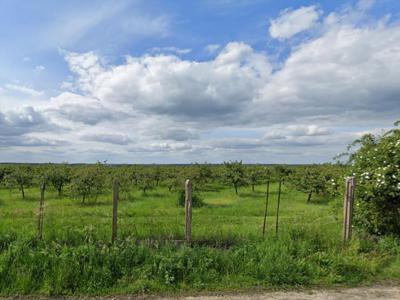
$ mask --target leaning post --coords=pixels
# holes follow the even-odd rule
[[[347,178],[346,179],[345,185],[344,204],[344,208],[343,229],[343,238],[344,242],[345,242],[351,239],[352,231],[352,224],[353,206],[354,202],[355,184],[355,178],[353,177],[349,177]]]
[[[188,178],[185,183],[185,239],[187,243],[191,243],[192,227],[192,183]]]
[[[40,241],[43,237],[43,228],[44,210],[44,199],[45,189],[45,185],[43,182],[40,187],[40,198],[39,207],[38,220],[37,233],[37,237]]]

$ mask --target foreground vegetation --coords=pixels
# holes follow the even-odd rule
[[[344,247],[341,238],[341,198],[330,199],[322,197],[307,202],[308,195],[294,189],[288,184],[283,185],[279,232],[275,234],[276,203],[278,184],[273,182],[271,189],[266,236],[262,237],[262,229],[265,199],[265,185],[242,187],[237,196],[232,187],[215,185],[198,193],[204,201],[204,206],[193,210],[193,245],[182,245],[174,242],[183,238],[184,222],[184,209],[178,205],[179,191],[170,193],[167,187],[161,186],[145,193],[133,187],[129,192],[130,197],[121,200],[119,208],[119,237],[116,243],[110,243],[112,206],[111,191],[106,191],[94,201],[84,204],[67,193],[59,197],[57,191],[47,191],[43,240],[36,239],[36,230],[39,188],[27,188],[24,200],[19,193],[3,189],[0,193],[0,290],[2,295],[27,294],[101,294],[124,293],[167,293],[185,290],[220,290],[245,288],[308,285],[354,284],[378,278],[400,279],[400,242],[394,238],[379,238],[356,237],[351,244]]]
[[[255,287],[301,286],[342,284],[349,285],[379,280],[400,280],[400,182],[400,132],[396,129],[377,137],[368,134],[355,143],[360,146],[350,154],[349,165],[270,166],[244,165],[240,162],[228,162],[222,165],[197,164],[182,166],[113,166],[100,163],[93,165],[0,165],[0,295],[33,294],[59,295],[68,294],[165,293],[187,291],[245,289]],[[344,178],[350,174],[355,175],[358,182],[353,240],[344,244],[341,235]],[[183,180],[190,177],[194,182],[193,239],[191,244],[182,243],[184,231]],[[111,243],[112,202],[111,185],[117,178],[121,193],[118,216],[118,239]],[[45,211],[43,235],[37,235],[39,186],[45,194]],[[269,192],[265,236],[263,232],[267,185]],[[279,220],[276,224],[278,191],[282,185]]]

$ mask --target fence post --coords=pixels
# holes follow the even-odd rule
[[[192,183],[188,178],[185,183],[185,238],[186,242],[190,243],[191,239],[192,227]]]
[[[268,179],[267,184],[266,198],[265,207],[264,219],[263,228],[263,236],[265,235],[266,227],[266,222],[268,206],[269,198],[269,183],[270,183]]]
[[[44,198],[45,188],[45,184],[43,183],[40,187],[40,198],[39,207],[38,220],[37,233],[37,237],[38,239],[42,239],[43,235],[43,227],[44,209]]]
[[[118,211],[119,191],[119,184],[118,180],[114,180],[113,185],[113,210],[112,229],[112,243],[114,243],[114,242],[117,237],[117,223]]]
[[[351,239],[352,229],[352,225],[353,205],[354,201],[355,183],[355,178],[353,177],[350,177],[346,178],[345,188],[344,201],[344,209],[343,230],[343,239],[345,242]]]
[[[279,183],[278,194],[277,205],[276,222],[276,235],[278,235],[279,223],[279,215],[280,205],[281,193],[281,189],[282,181],[280,178]]]

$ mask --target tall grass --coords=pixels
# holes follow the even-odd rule
[[[59,197],[52,190],[46,194],[44,228],[44,240],[38,241],[35,236],[39,192],[35,189],[29,189],[25,200],[20,199],[19,194],[0,189],[0,295],[33,294],[57,295],[68,294],[155,293],[168,293],[186,290],[211,290],[244,289],[254,287],[299,286],[341,284],[355,284],[379,278],[386,279],[400,279],[400,243],[398,239],[389,237],[378,240],[367,237],[356,237],[348,246],[342,246],[340,211],[323,199],[313,204],[306,204],[305,195],[285,187],[282,196],[279,236],[275,236],[274,228],[277,186],[273,185],[268,216],[266,238],[262,237],[264,198],[263,187],[259,185],[253,193],[250,189],[242,189],[237,197],[232,190],[219,187],[201,194],[206,206],[193,210],[193,246],[178,245],[172,240],[183,239],[184,210],[177,205],[178,194],[171,194],[163,187],[144,195],[132,189],[132,200],[121,200],[119,208],[119,238],[115,244],[110,244],[112,206],[110,193],[103,194],[96,203],[84,205],[68,196]]]
[[[298,230],[290,230],[278,238],[270,237],[263,241],[253,241],[236,245],[226,249],[197,246],[190,247],[167,244],[148,246],[138,245],[135,240],[129,239],[121,240],[115,245],[101,241],[88,239],[85,243],[80,242],[83,238],[69,244],[48,241],[2,239],[0,257],[0,290],[2,295],[23,294],[45,294],[49,295],[72,294],[86,294],[174,292],[182,290],[216,290],[246,288],[257,286],[262,287],[323,285],[344,283],[353,284],[370,280],[383,273],[395,251],[399,251],[400,243],[394,239],[382,241],[376,243],[372,241],[356,240],[348,247],[344,248],[338,240],[325,235],[321,232]]]

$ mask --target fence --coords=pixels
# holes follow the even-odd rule
[[[355,196],[355,177],[347,177],[345,183],[345,188],[343,212],[343,240],[346,242],[351,239],[352,231],[352,223],[353,207]],[[185,182],[185,226],[184,235],[186,243],[191,243],[192,239],[192,181],[188,179]],[[118,226],[119,184],[118,180],[114,180],[113,185],[113,197],[112,220],[112,233],[111,240],[113,244],[117,238]],[[45,185],[43,184],[40,188],[40,195],[38,219],[37,234],[38,239],[43,239],[43,233],[44,212],[45,190]],[[262,235],[265,236],[267,229],[266,225],[269,201],[270,197],[270,183],[268,180],[266,186],[265,204],[264,217],[262,229]],[[278,235],[279,229],[279,218],[282,186],[282,182],[280,179],[278,188],[277,203],[275,226],[275,234]]]

